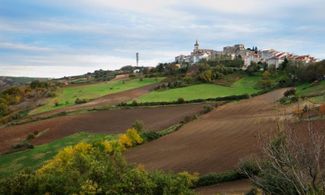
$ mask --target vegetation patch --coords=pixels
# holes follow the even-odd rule
[[[192,194],[191,188],[198,178],[196,174],[191,174],[187,172],[183,172],[176,174],[162,172],[158,171],[152,172],[148,172],[141,166],[129,166],[122,156],[122,152],[127,148],[142,143],[143,140],[135,129],[129,129],[125,134],[121,134],[117,139],[103,140],[90,143],[81,142],[73,146],[64,147],[56,156],[34,171],[24,171],[9,177],[0,181],[0,193],[5,194],[104,194]]]
[[[112,136],[104,134],[94,134],[82,132],[64,138],[59,140],[54,141],[48,144],[41,145],[32,147],[33,149],[6,154],[0,156],[0,173],[1,177],[5,177],[10,175],[21,170],[22,167],[33,169],[37,168],[43,164],[46,161],[50,159],[57,154],[59,150],[67,146],[76,144],[81,141],[88,142],[93,142],[98,140],[107,139],[112,139]],[[23,165],[21,166],[15,166],[15,164]],[[12,168],[8,169],[9,165]],[[25,157],[22,160],[21,157]]]
[[[300,85],[297,86],[296,91],[298,92],[296,92],[299,97],[308,98],[316,103],[324,103],[325,101],[325,80],[323,80],[323,81],[311,83],[307,83]]]
[[[123,80],[115,81],[103,82],[92,84],[83,85],[75,86],[70,86],[59,89],[56,97],[49,100],[46,104],[35,109],[28,114],[35,114],[48,111],[54,110],[81,103],[85,103],[87,101],[106,95],[124,91],[127,90],[141,87],[155,83],[160,82],[163,78],[145,78],[143,79],[139,79]]]
[[[139,98],[137,102],[143,103],[148,102],[176,102],[179,98],[183,98],[186,101],[201,99],[206,99],[222,97],[231,96],[235,96],[247,94],[252,94],[261,91],[255,87],[260,78],[256,76],[248,76],[250,77],[245,77],[237,81],[229,87],[219,85],[211,84],[198,84],[186,87],[172,89],[161,91],[154,91],[150,93]]]
[[[229,171],[221,173],[211,173],[206,175],[200,176],[198,180],[195,184],[195,187],[199,187],[213,185],[220,183],[225,182],[233,181],[245,178],[247,178],[245,175],[236,170],[231,170],[233,171]]]

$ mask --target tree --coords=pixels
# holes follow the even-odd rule
[[[144,129],[144,123],[141,121],[137,120],[133,123],[132,128],[133,128],[137,130],[138,132],[142,132]]]
[[[248,66],[246,72],[251,75],[258,71],[259,69],[259,65],[257,64],[258,63],[252,62],[250,66]]]
[[[319,133],[319,130],[312,128],[312,124],[308,124],[303,136],[297,136],[297,132],[294,130],[279,130],[276,136],[263,143],[266,143],[263,148],[264,158],[256,161],[255,162],[257,170],[253,173],[247,169],[241,168],[242,172],[246,174],[256,186],[268,194],[277,194],[281,195],[292,194],[300,194],[304,195],[311,194],[324,194],[325,190],[325,186],[324,185],[325,179],[324,175],[325,171],[324,165],[325,161],[324,155],[325,149],[325,137]]]
[[[270,78],[270,74],[271,75],[269,71],[265,71],[262,75],[262,79],[263,80],[259,81],[259,86],[260,84],[261,88],[266,89],[271,87],[272,86],[272,82]]]
[[[279,69],[280,70],[285,70],[287,67],[289,63],[289,61],[286,57],[283,62],[280,64]]]
[[[0,117],[3,116],[7,115],[9,112],[9,108],[8,104],[2,103],[0,101]]]
[[[80,143],[74,146],[69,146],[60,151],[54,158],[48,161],[35,172],[25,171],[10,177],[0,182],[0,194],[117,194],[142,194],[146,195],[155,194],[193,194],[190,188],[197,179],[197,176],[186,173],[172,174],[157,171],[155,172],[148,172],[141,166],[132,166],[127,164],[116,145],[121,144],[117,141],[111,141],[106,140],[92,144],[86,143]],[[130,130],[125,134],[121,134],[134,142],[141,142],[136,131]]]
[[[212,70],[208,69],[210,70],[205,70],[204,72],[200,73],[199,77],[202,81],[207,82],[211,82],[213,78],[212,79],[213,73],[212,75]]]

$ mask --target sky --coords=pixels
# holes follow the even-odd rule
[[[135,65],[135,53],[140,52],[140,65],[147,66],[155,66],[160,62],[172,62],[175,56],[182,54],[188,54],[193,48],[195,40],[199,40],[201,48],[220,50],[225,46],[241,43],[248,47],[256,46],[261,49],[267,49],[271,48],[298,54],[309,54],[321,59],[325,59],[325,4],[323,0],[187,0],[64,0],[0,0],[0,76],[58,77],[82,74],[100,69],[109,70],[117,69],[125,65]]]

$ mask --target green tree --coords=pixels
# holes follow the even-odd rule
[[[2,103],[0,103],[0,116],[4,116],[8,114],[9,112],[9,108],[8,104]]]
[[[207,82],[211,82],[213,78],[213,75],[212,70],[208,69],[209,70],[206,70],[201,73],[200,73],[199,77],[202,81]]]

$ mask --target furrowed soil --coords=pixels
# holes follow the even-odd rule
[[[126,157],[129,162],[142,164],[146,168],[150,170],[160,169],[173,171],[177,172],[182,171],[198,172],[201,174],[206,174],[212,172],[220,172],[235,169],[241,159],[260,152],[261,142],[260,136],[265,133],[274,131],[277,127],[277,122],[282,120],[287,117],[287,111],[280,105],[276,101],[283,96],[285,89],[280,89],[246,100],[231,103],[221,106],[209,113],[192,122],[185,125],[177,131],[152,142],[127,150]],[[318,127],[325,127],[325,120],[317,122]],[[307,125],[295,125],[303,129]]]
[[[167,106],[159,107],[152,107],[142,108],[124,109],[108,110],[76,115],[63,116],[19,125],[11,126],[0,129],[0,139],[2,142],[0,145],[0,153],[8,152],[12,145],[16,144],[25,139],[26,139],[27,135],[36,131],[40,132],[40,136],[33,139],[32,143],[37,145],[47,143],[81,131],[97,133],[110,133],[110,134],[123,132],[128,128],[137,120],[143,121],[145,129],[155,131],[164,129],[183,120],[187,116],[192,116],[202,111],[205,104],[190,104],[186,105]]]

